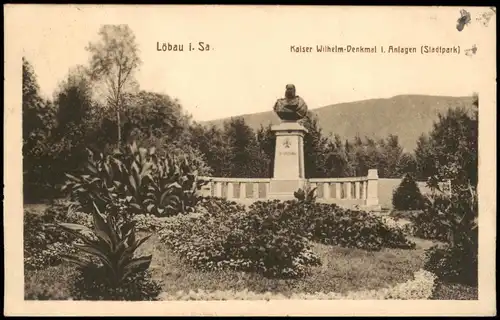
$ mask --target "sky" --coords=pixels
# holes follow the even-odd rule
[[[206,6],[96,6],[42,5],[20,12],[15,27],[23,30],[16,36],[23,47],[23,54],[33,65],[42,93],[49,98],[71,68],[79,64],[86,65],[90,56],[84,47],[90,42],[98,40],[98,31],[102,24],[128,24],[136,36],[142,62],[136,77],[141,89],[167,94],[178,99],[186,111],[200,121],[271,110],[276,99],[283,96],[286,84],[292,83],[311,109],[337,103],[376,98],[387,98],[402,94],[415,94],[465,96],[477,92],[481,81],[480,62],[490,48],[482,36],[485,26],[475,20],[480,12],[489,12],[487,8],[471,8],[472,21],[461,33],[456,30],[456,22],[460,15],[460,8],[404,8],[394,7],[380,8],[252,6]],[[419,53],[422,45],[460,46],[461,55],[442,55],[362,53],[291,53],[291,45],[302,46],[331,45],[373,46],[390,46],[416,47]],[[184,44],[184,52],[157,52],[157,43]],[[188,42],[195,45],[200,41],[210,45],[210,52],[187,51]],[[474,45],[479,48],[472,58],[464,54],[464,50]]]

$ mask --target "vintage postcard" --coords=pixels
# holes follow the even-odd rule
[[[495,258],[496,226],[496,7],[225,6],[193,5],[5,5],[4,155],[5,315],[345,315],[349,316],[496,315]]]

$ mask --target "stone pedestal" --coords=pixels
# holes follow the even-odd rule
[[[269,197],[275,199],[292,199],[294,196],[294,192],[303,187],[305,182],[304,153],[303,138],[307,131],[302,125],[294,121],[289,122],[283,121],[281,124],[273,126],[271,130],[275,133],[276,141],[276,148],[275,153],[273,178],[270,183]]]

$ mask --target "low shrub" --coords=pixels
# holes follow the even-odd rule
[[[268,276],[287,277],[297,277],[307,274],[307,267],[320,264],[319,258],[309,249],[309,240],[331,245],[370,250],[379,250],[384,247],[410,249],[415,247],[414,243],[407,240],[401,228],[388,225],[380,218],[366,212],[347,210],[334,205],[292,200],[288,201],[271,200],[254,202],[246,211],[243,206],[221,199],[204,199],[201,203],[199,213],[172,218],[166,224],[166,228],[161,234],[161,239],[187,262],[195,267],[206,270],[229,269],[262,273]]]
[[[419,270],[415,275],[414,280],[409,281],[405,283],[400,284],[393,287],[387,292],[386,299],[409,300],[416,300],[429,299],[432,295],[435,287],[435,283],[436,277],[433,273],[423,270]]]
[[[310,240],[329,245],[337,245],[350,248],[356,248],[368,250],[379,250],[384,247],[390,248],[413,249],[416,244],[406,239],[403,229],[398,226],[392,226],[386,223],[382,218],[364,211],[352,210],[342,208],[334,204],[317,203],[298,201],[286,201],[287,205],[294,220],[298,221],[304,233]],[[265,211],[273,211],[274,201],[260,201],[254,203],[251,207],[260,208]]]
[[[304,189],[300,188],[296,191],[294,193],[294,198],[298,201],[303,203],[307,203],[312,204],[310,203],[315,203],[317,196],[315,192],[317,188],[316,187],[312,188],[311,186],[307,185]]]
[[[382,218],[373,215],[367,212],[344,209],[334,206],[323,204],[317,204],[310,208],[306,208],[307,212],[305,216],[307,219],[305,227],[312,240],[322,243],[332,245],[337,245],[350,248],[356,248],[377,251],[385,247],[390,248],[411,249],[415,248],[415,244],[407,239],[402,229],[397,226],[391,226],[384,222]]]
[[[276,277],[298,277],[306,274],[308,266],[320,263],[316,255],[312,252],[301,228],[287,204],[276,201],[272,202],[272,210],[264,210],[258,206],[251,207],[249,211],[244,211],[236,205],[216,200],[206,211],[195,215],[180,216],[170,220],[167,227],[161,234],[161,239],[187,262],[195,267],[206,270],[215,270],[228,269],[261,273],[267,276]],[[231,209],[226,212],[218,209],[220,203],[222,207],[228,205]]]
[[[150,271],[139,272],[128,277],[127,281],[122,286],[115,288],[110,288],[107,284],[107,277],[103,271],[102,267],[92,264],[80,270],[64,263],[41,270],[29,270],[25,272],[24,291],[24,296],[25,300],[122,300],[133,301],[156,300],[161,291],[161,284],[152,278]]]
[[[430,210],[426,210],[421,213],[417,215],[412,216],[410,220],[412,222],[410,231],[413,236],[428,240],[447,241],[448,237],[448,226],[441,220],[436,217],[436,212]]]
[[[426,260],[424,268],[433,273],[442,281],[449,283],[463,284],[473,286],[477,286],[478,278],[478,268],[477,247],[475,248],[461,244],[458,244],[453,247],[447,245],[443,247],[433,246],[426,251]]]
[[[163,228],[164,226],[164,218],[160,218],[150,214],[138,214],[134,216],[133,216],[131,220],[135,222],[135,226],[138,231],[152,232],[156,232]]]
[[[74,237],[66,234],[53,226],[54,223],[63,221],[72,223],[79,222],[88,223],[88,215],[78,212],[77,208],[72,203],[64,202],[56,202],[48,208],[42,213],[35,212],[28,210],[24,210],[23,233],[24,261],[25,268],[29,270],[37,270],[45,268],[48,266],[55,266],[62,262],[61,255],[75,253],[74,244]]]
[[[224,198],[214,197],[202,197],[198,203],[195,211],[200,212],[205,212],[212,216],[221,214],[221,213],[230,215],[229,214],[241,212],[246,210],[245,206],[237,203],[233,201],[228,200]]]
[[[102,266],[98,266],[94,264],[89,264],[80,270],[78,274],[73,280],[71,288],[71,296],[76,300],[105,300],[140,301],[156,300],[161,291],[161,285],[156,280],[152,279],[150,270],[142,270],[138,272],[132,273],[118,286],[112,287],[109,286],[108,275],[106,271]]]

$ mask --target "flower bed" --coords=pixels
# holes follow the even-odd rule
[[[420,270],[414,274],[414,279],[389,288],[384,288],[377,290],[350,292],[344,294],[332,292],[326,293],[320,292],[312,294],[305,293],[301,294],[292,294],[288,296],[281,294],[274,294],[270,292],[261,294],[246,290],[240,291],[214,291],[210,292],[202,290],[195,291],[191,290],[189,292],[179,291],[174,294],[164,293],[160,294],[160,300],[168,301],[173,300],[282,300],[286,299],[295,300],[390,300],[415,300],[428,299],[432,296],[435,285],[435,277],[431,272]]]

